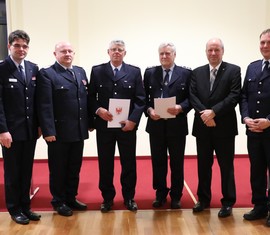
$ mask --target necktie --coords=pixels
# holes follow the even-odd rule
[[[114,71],[114,78],[117,78],[119,70],[117,69],[119,68],[115,68]]]
[[[210,73],[210,92],[212,90],[213,86],[216,76],[217,69],[213,68]]]
[[[19,67],[19,71],[21,76],[24,81],[26,81],[26,77],[24,72],[23,69],[22,65],[17,66]]]
[[[67,68],[67,70],[72,76],[75,81],[76,81],[76,77],[74,72],[73,69],[69,68]]]
[[[268,65],[269,67],[269,61],[265,61],[264,63],[264,67],[262,71],[262,76],[260,77],[263,77],[267,74],[269,70]]]
[[[165,72],[166,72],[163,82],[163,87],[162,85],[163,91],[163,98],[165,98],[169,97],[168,90],[169,76],[170,69],[166,69]]]

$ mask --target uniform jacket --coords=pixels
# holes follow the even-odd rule
[[[80,141],[88,138],[88,129],[90,125],[90,120],[88,119],[87,104],[87,87],[88,81],[84,69],[77,66],[72,66],[76,77],[76,82],[71,73],[66,70],[56,62],[56,63],[48,68],[41,69],[38,75],[37,83],[38,99],[38,114],[43,136],[45,137],[50,136],[56,136],[57,141],[69,142]]]
[[[184,112],[177,115],[176,118],[167,119],[167,120],[162,119],[155,121],[149,117],[147,122],[146,131],[153,134],[158,134],[165,129],[167,130],[166,133],[170,135],[187,135],[188,133],[187,114],[190,110],[190,105],[188,97],[189,91],[189,84],[190,80],[191,70],[179,66],[175,66],[173,70],[171,78],[168,84],[169,97],[176,96],[176,104],[180,104]],[[145,115],[148,116],[147,110],[151,107],[154,108],[154,98],[160,98],[162,94],[163,72],[161,65],[154,67],[145,69],[144,78],[144,85],[146,93],[146,100]]]
[[[190,100],[191,104],[195,110],[195,115],[192,134],[196,137],[205,137],[210,133],[216,137],[230,137],[238,135],[236,114],[235,107],[239,101],[241,89],[241,74],[240,67],[224,62],[222,62],[217,73],[215,81],[213,85],[212,91],[210,91],[210,73],[208,64],[195,69],[192,74],[190,86]],[[216,123],[216,127],[207,127],[201,119],[199,112],[206,109],[212,109],[216,115],[214,119]]]
[[[22,78],[18,69],[9,56],[4,61],[0,63],[0,133],[9,132],[11,133],[13,141],[18,141],[33,140],[38,138],[38,122],[37,118],[35,98],[36,94],[36,77],[38,70],[38,66],[31,62],[24,60],[25,66],[25,70],[26,78],[27,82]]]
[[[130,107],[128,120],[132,121],[136,123],[138,128],[140,120],[142,114],[145,106],[145,93],[142,82],[141,70],[137,67],[123,63],[121,68],[116,79],[114,79],[114,75],[111,67],[110,62],[95,66],[93,66],[91,73],[89,89],[89,107],[92,113],[95,114],[98,108],[102,107],[108,110],[109,106],[109,98],[124,99],[130,99]],[[107,129],[107,122],[103,120],[98,116],[96,114],[96,118],[95,127],[98,129]]]
[[[261,76],[262,72],[262,60],[258,60],[250,64],[247,69],[243,87],[242,89],[241,96],[240,110],[242,119],[249,117],[254,119],[259,118],[265,118],[270,119],[270,69],[268,69],[268,74],[263,77]],[[252,132],[247,129],[247,134],[251,136],[263,136],[270,137],[270,129],[269,127],[262,132],[264,133],[256,133]]]

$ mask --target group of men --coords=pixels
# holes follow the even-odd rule
[[[214,151],[220,168],[222,192],[221,207],[218,216],[222,218],[232,215],[232,208],[236,201],[234,170],[235,137],[238,133],[235,107],[239,103],[243,123],[247,125],[248,144],[251,172],[252,201],[254,208],[243,216],[247,220],[266,218],[270,209],[270,198],[266,195],[267,181],[267,171],[270,166],[270,151],[268,141],[270,137],[270,92],[268,88],[270,84],[270,28],[260,34],[260,49],[263,59],[253,62],[248,67],[242,89],[240,67],[223,61],[224,45],[220,38],[211,38],[206,45],[206,55],[209,63],[193,70],[175,65],[176,49],[172,43],[161,43],[158,49],[160,65],[146,69],[142,79],[140,68],[124,63],[126,52],[125,43],[120,40],[113,40],[108,47],[109,62],[92,67],[89,83],[84,69],[72,64],[75,53],[70,42],[60,42],[56,44],[54,54],[56,62],[48,68],[39,69],[37,65],[25,60],[29,47],[30,39],[26,32],[18,29],[9,35],[8,47],[10,54],[0,65],[0,143],[3,150],[5,194],[6,205],[12,219],[19,224],[27,224],[32,220],[39,220],[41,216],[31,210],[29,194],[31,183],[34,154],[37,139],[42,135],[48,146],[49,184],[52,197],[51,205],[61,216],[71,216],[74,210],[87,210],[87,205],[76,199],[83,153],[84,140],[88,138],[88,131],[96,130],[99,170],[99,186],[103,199],[100,210],[105,213],[112,209],[116,192],[113,182],[115,148],[117,143],[120,157],[122,194],[126,208],[131,211],[136,211],[138,207],[134,199],[137,178],[136,165],[136,133],[143,112],[147,117],[146,130],[149,134],[153,176],[153,188],[157,194],[152,205],[156,209],[165,205],[169,194],[171,209],[180,209],[184,182],[184,153],[188,131],[187,114],[193,108],[195,113],[192,133],[196,138],[198,165],[198,186],[197,191],[198,201],[192,209],[195,214],[209,207],[211,202],[211,182]],[[114,100],[129,100],[128,117],[121,121],[118,127],[107,125],[115,119],[110,104]],[[155,103],[157,98],[171,98],[175,98],[175,104],[167,108],[168,118],[160,116]],[[171,171],[170,185],[166,182],[169,162]],[[270,226],[270,216],[265,222]]]

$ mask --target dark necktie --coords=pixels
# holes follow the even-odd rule
[[[210,73],[210,92],[212,90],[214,82],[216,78],[216,75],[217,69],[213,68]]]
[[[118,76],[118,72],[119,72],[118,68],[115,68],[114,71],[114,78],[116,79]]]
[[[22,65],[17,66],[19,67],[19,71],[22,79],[26,82],[26,77],[24,72],[23,69]]]
[[[76,77],[74,72],[73,69],[69,68],[67,68],[67,70],[72,76],[75,81],[76,81]]]
[[[165,98],[169,97],[168,87],[169,79],[169,75],[170,69],[166,69],[165,71],[166,73],[164,78],[162,87],[163,91],[163,98]]]
[[[269,65],[269,61],[265,61],[264,63],[264,67],[262,71],[262,76],[260,77],[264,77],[269,71],[269,67],[268,69]]]

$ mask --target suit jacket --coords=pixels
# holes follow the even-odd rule
[[[37,80],[38,102],[38,114],[42,132],[44,137],[51,136],[56,136],[57,141],[68,142],[80,141],[88,138],[88,129],[90,126],[90,122],[87,110],[87,88],[88,80],[84,69],[77,66],[73,66],[73,70],[75,74],[76,79],[75,81],[71,73],[66,70],[56,62],[56,63],[48,68],[44,68],[39,71]]]
[[[191,70],[181,67],[175,65],[172,74],[171,78],[168,84],[168,89],[169,97],[176,96],[176,104],[180,104],[184,112],[177,115],[176,118],[168,119],[166,120],[162,119],[155,121],[149,117],[147,121],[146,130],[148,133],[160,135],[158,134],[165,129],[163,128],[167,129],[166,133],[170,135],[187,135],[188,133],[187,114],[190,110],[190,104],[188,99]],[[162,94],[163,72],[161,65],[154,67],[145,69],[144,78],[144,85],[146,93],[146,100],[145,115],[148,116],[147,110],[151,107],[154,108],[154,98],[160,98]]]
[[[247,69],[245,78],[244,83],[241,94],[241,99],[240,108],[242,120],[246,117],[249,117],[254,119],[259,118],[265,118],[270,119],[270,89],[269,91],[270,85],[270,69],[268,69],[268,73],[262,77],[262,60],[258,60],[250,64]],[[261,133],[256,133],[252,132],[247,129],[246,131],[247,135],[252,136],[261,136],[270,137],[270,128],[268,127]]]
[[[241,74],[240,67],[224,62],[222,62],[219,69],[211,92],[210,89],[210,73],[208,64],[195,69],[192,73],[192,76],[190,86],[190,101],[195,111],[195,115],[192,134],[196,137],[201,137],[205,138],[210,133],[216,137],[232,137],[238,134],[235,107],[239,102],[241,87]],[[201,119],[199,112],[206,109],[212,109],[216,115],[214,119],[216,123],[216,127],[207,127]]]
[[[32,62],[24,60],[25,66],[26,81],[22,78],[16,66],[9,56],[4,61],[0,63],[0,133],[9,132],[11,133],[13,141],[18,141],[33,140],[38,138],[38,122],[36,110],[36,77],[38,70],[38,66]]]
[[[109,98],[126,99],[130,99],[130,108],[129,113],[128,120],[135,122],[137,127],[138,127],[140,120],[142,114],[145,106],[145,93],[142,82],[141,70],[137,67],[123,63],[121,69],[118,73],[117,79],[114,76],[110,62],[99,65],[93,67],[91,72],[89,88],[89,108],[96,117],[95,127],[98,129],[107,129],[107,122],[102,119],[97,115],[95,114],[98,108],[102,107],[109,110]]]

